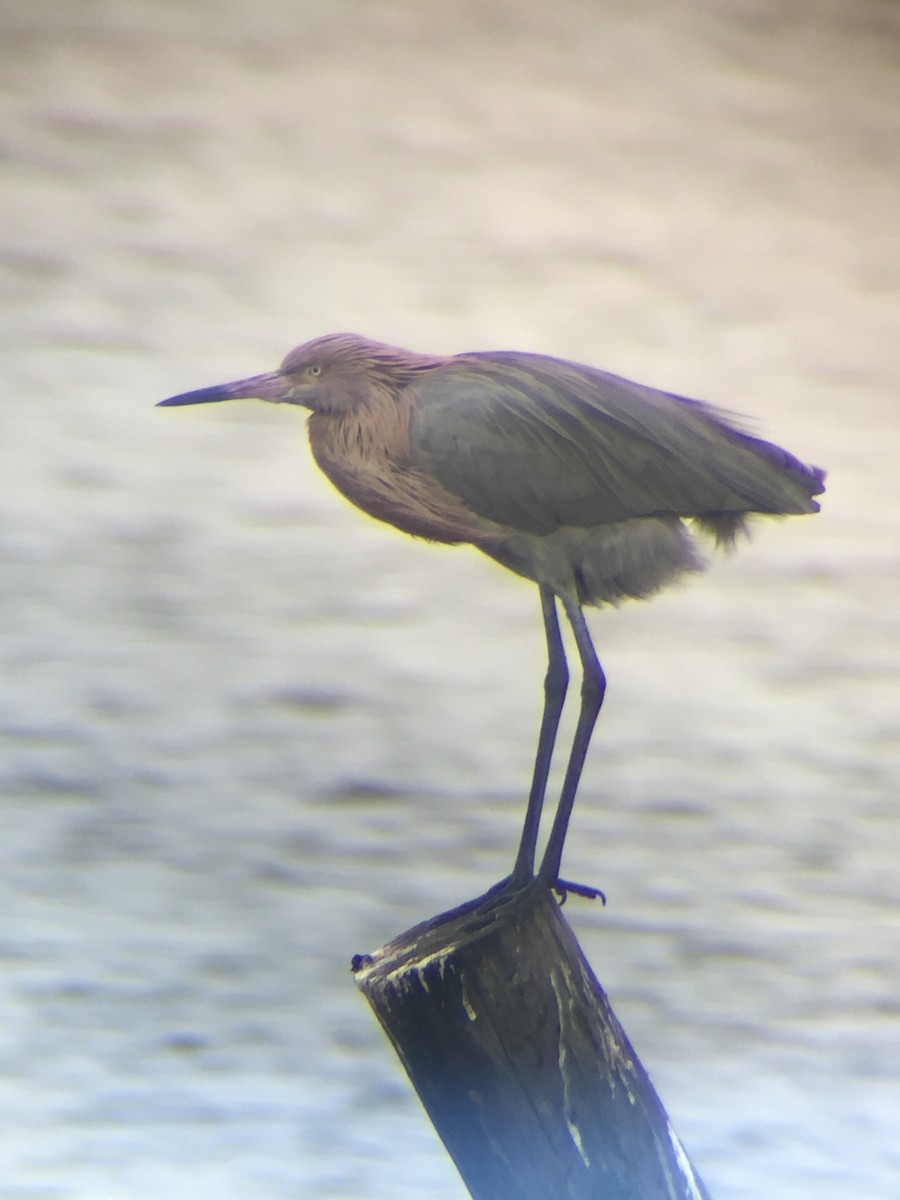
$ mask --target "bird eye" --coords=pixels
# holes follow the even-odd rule
[[[317,377],[321,375],[322,367],[316,364],[315,364],[307,367],[307,374],[311,377]]]

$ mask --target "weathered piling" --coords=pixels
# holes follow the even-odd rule
[[[395,1048],[436,1129],[475,1200],[708,1200],[708,1195],[673,1130],[661,1102],[550,891],[536,884],[514,893],[497,890],[402,934],[379,952],[354,959],[356,979]]]

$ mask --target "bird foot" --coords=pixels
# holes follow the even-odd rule
[[[549,884],[549,888],[559,899],[560,905],[564,904],[570,893],[590,900],[599,899],[604,906],[608,903],[605,893],[600,889],[595,887],[557,878],[553,883]],[[546,883],[541,874],[522,876],[513,873],[494,885],[486,894],[486,898],[513,895],[538,883]]]
[[[561,879],[557,879],[551,886],[551,890],[558,896],[560,905],[564,904],[569,894],[574,894],[590,900],[599,899],[604,907],[608,903],[605,893],[598,888]]]

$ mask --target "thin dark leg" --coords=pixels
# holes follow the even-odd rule
[[[606,687],[606,680],[595,651],[583,613],[577,601],[562,597],[566,613],[572,627],[581,661],[583,676],[581,695],[581,704],[570,756],[559,802],[538,876],[549,887],[558,882],[564,843],[586,755],[596,720],[602,704]]]
[[[556,608],[555,594],[548,586],[540,585],[541,602],[548,652],[548,666],[544,683],[544,704],[531,788],[519,846],[511,879],[513,883],[525,883],[533,877],[535,854],[541,816],[554,747],[568,684],[569,675]]]

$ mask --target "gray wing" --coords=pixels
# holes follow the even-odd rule
[[[461,355],[442,368],[427,372],[409,387],[415,400],[411,428],[411,465],[434,475],[441,484],[483,517],[523,530],[546,534],[562,525],[583,527],[654,514],[707,517],[741,512],[804,513],[819,510],[811,496],[823,491],[823,475],[778,447],[745,434],[729,423],[727,415],[701,403],[645,387],[594,369],[542,356],[510,352]]]

